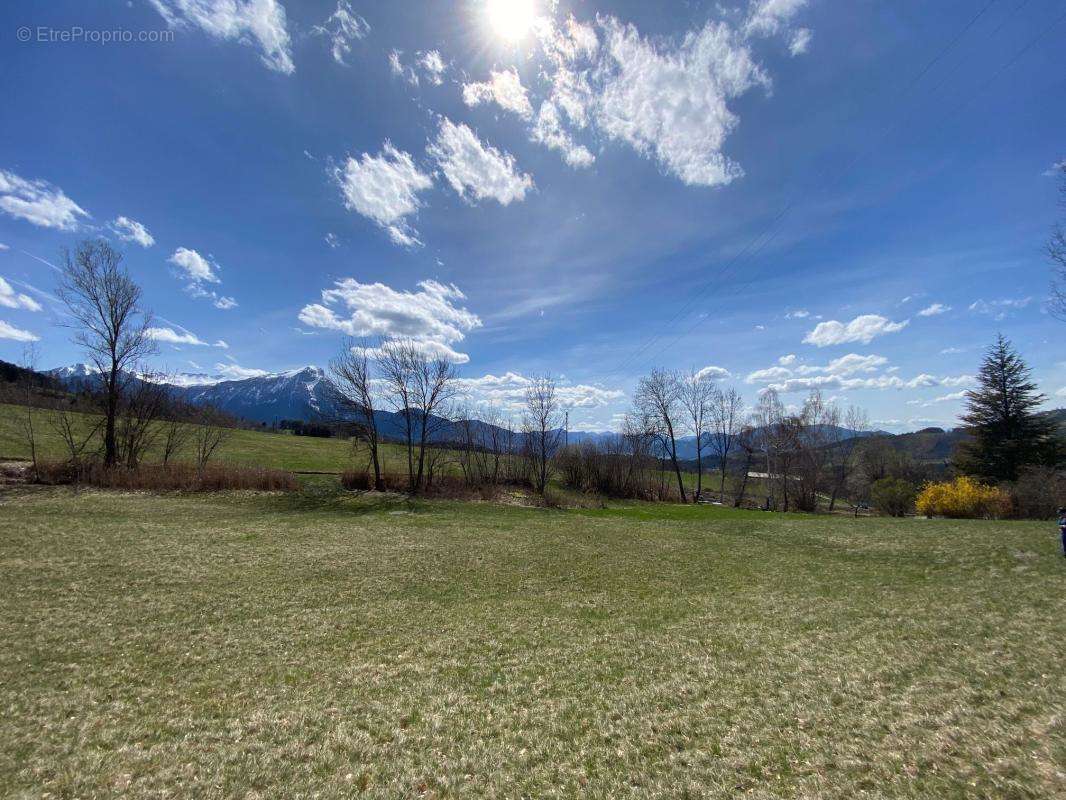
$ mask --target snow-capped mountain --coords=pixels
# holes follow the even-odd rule
[[[176,398],[195,404],[210,404],[233,415],[250,421],[267,423],[284,419],[314,420],[319,419],[336,420],[344,417],[342,398],[339,392],[321,369],[314,365],[292,370],[236,380],[223,376],[198,373],[184,373],[169,375],[162,379]],[[51,370],[47,373],[74,389],[92,388],[92,384],[100,379],[98,371],[90,365],[77,364]]]
[[[258,422],[270,422],[283,419],[313,420],[318,419],[336,420],[344,417],[343,399],[339,391],[319,367],[307,366],[299,369],[237,380],[221,379],[183,385],[173,380],[167,381],[184,400],[196,404],[210,404],[235,416]]]

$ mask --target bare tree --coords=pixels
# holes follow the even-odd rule
[[[192,416],[183,406],[173,402],[167,410],[167,416],[160,427],[160,440],[161,462],[165,468],[175,456],[184,449],[192,437],[195,430],[194,426],[189,422]]]
[[[384,489],[379,450],[380,439],[375,412],[374,380],[369,348],[365,342],[359,343],[349,338],[344,340],[341,351],[330,363],[331,378],[345,399],[345,408],[354,415],[357,425],[356,441],[365,443],[369,451],[370,463],[373,470],[375,490],[380,491]]]
[[[775,470],[779,468],[779,452],[784,444],[784,409],[775,390],[771,388],[762,392],[752,417],[754,429],[752,439],[755,451],[759,453],[765,468],[766,501],[764,507],[768,510],[776,507],[776,499],[774,489],[776,477]]]
[[[743,427],[744,402],[741,396],[735,388],[730,387],[727,391],[716,390],[711,398],[710,413],[710,431],[709,436],[711,449],[716,457],[720,474],[720,501],[725,503],[725,487],[729,457],[737,442],[737,438]]]
[[[200,410],[193,435],[197,468],[202,473],[210,460],[221,446],[228,440],[231,430],[223,424],[222,414],[210,406],[204,406]]]
[[[404,419],[408,469],[409,492],[416,493],[421,487],[424,479],[426,446],[438,432],[450,424],[447,418],[446,407],[454,396],[456,375],[454,367],[445,357],[428,355],[424,347],[412,340],[385,340],[378,349],[379,355],[377,360],[383,379],[385,394],[394,408]]]
[[[152,316],[141,308],[141,289],[121,266],[122,255],[103,239],[82,241],[72,255],[69,250],[64,252],[64,264],[57,294],[67,307],[79,329],[74,336],[74,342],[82,347],[100,373],[104,394],[104,465],[111,468],[119,458],[116,430],[121,395],[127,378],[127,369],[154,350],[154,343],[149,334]]]
[[[688,502],[677,454],[677,439],[683,432],[683,408],[681,404],[683,389],[682,381],[676,373],[668,371],[656,369],[650,375],[640,379],[634,398],[634,402],[641,415],[656,434],[663,448],[665,456],[669,458],[676,476],[679,494],[682,502]]]
[[[119,414],[116,431],[118,455],[128,469],[135,469],[145,453],[152,445],[161,431],[158,422],[166,410],[168,399],[167,389],[160,376],[140,372],[140,376],[130,382],[120,399]]]
[[[527,450],[533,470],[535,488],[541,495],[545,492],[550,476],[550,463],[559,445],[562,435],[560,428],[560,407],[556,392],[555,380],[549,375],[532,375],[525,391],[526,416],[523,424]]]
[[[734,481],[733,504],[736,508],[742,507],[758,443],[758,435],[756,429],[750,422],[742,426],[736,438],[736,444],[744,454],[744,459],[740,474],[739,481]]]
[[[437,439],[440,433],[450,427],[453,415],[449,406],[455,395],[456,389],[455,380],[457,376],[454,365],[442,356],[431,357],[419,349],[413,362],[413,396],[419,416],[418,468],[415,480],[415,489],[421,488],[424,479],[427,445]]]
[[[832,445],[840,426],[839,410],[834,404],[825,402],[819,390],[811,391],[800,412],[791,419],[792,438],[790,455],[791,471],[795,477],[795,504],[802,511],[814,511],[817,507],[819,490],[823,487],[827,476],[827,465],[831,460]]]
[[[856,459],[856,447],[858,442],[869,429],[869,422],[865,411],[855,406],[850,406],[845,413],[843,420],[843,428],[837,428],[829,433],[830,442],[829,459],[830,470],[829,485],[829,511],[833,511],[840,494],[852,485],[851,477]]]
[[[687,416],[687,423],[691,432],[695,437],[697,481],[693,501],[698,502],[702,495],[703,461],[703,451],[709,435],[708,427],[713,418],[713,407],[720,392],[715,387],[712,381],[700,375],[698,371],[692,370],[681,379],[681,387],[680,400]]]
[[[404,434],[407,459],[409,490],[415,492],[415,463],[414,452],[415,430],[415,411],[413,407],[414,379],[413,374],[414,346],[410,342],[394,340],[383,340],[380,345],[377,358],[383,381],[383,392],[395,412],[401,415],[404,422]]]
[[[36,343],[31,343],[24,348],[20,366],[26,371],[19,379],[18,396],[23,408],[19,420],[22,435],[30,453],[34,483],[39,481],[39,469],[38,462],[35,413],[33,405],[34,393],[33,373],[38,369],[39,351]]]
[[[1061,222],[1054,227],[1047,247],[1048,255],[1052,263],[1053,273],[1050,304],[1051,313],[1060,319],[1066,321],[1066,225]],[[1066,159],[1056,165],[1060,173],[1060,180],[1061,204],[1066,210]]]
[[[69,464],[76,470],[80,470],[86,456],[91,453],[104,422],[103,418],[95,415],[89,416],[72,412],[63,406],[52,411],[49,417],[49,425],[62,441],[66,450]]]

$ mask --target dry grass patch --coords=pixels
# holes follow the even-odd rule
[[[0,496],[0,636],[0,793],[16,796],[392,797],[888,797],[892,798],[1051,797],[1065,793],[1062,648],[1066,635],[1063,564],[1047,526],[1015,523],[815,518],[649,505],[570,512],[370,496],[309,503],[302,495],[160,497],[21,488]]]

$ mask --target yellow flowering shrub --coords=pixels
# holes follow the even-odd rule
[[[940,516],[951,518],[998,518],[1009,515],[1011,510],[1011,501],[1009,495],[999,488],[983,484],[967,476],[960,476],[952,481],[942,482],[929,482],[923,487],[916,500],[916,509],[919,514],[929,517]]]

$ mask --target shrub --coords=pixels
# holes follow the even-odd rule
[[[50,484],[83,484],[104,488],[134,491],[190,491],[203,492],[232,490],[293,491],[299,489],[294,473],[274,469],[239,467],[219,464],[206,466],[202,471],[190,464],[171,463],[167,465],[140,465],[133,469],[122,467],[107,468],[97,462],[73,465],[68,462],[41,462],[40,467],[40,482]]]
[[[903,517],[914,508],[915,500],[915,488],[911,483],[899,478],[886,477],[878,480],[871,485],[871,499],[874,507],[882,514],[895,517]]]
[[[1020,471],[1018,479],[1009,489],[1013,501],[1015,514],[1020,517],[1031,519],[1050,519],[1055,517],[1058,508],[1066,505],[1066,473],[1049,467],[1026,467]]]
[[[951,481],[926,483],[916,501],[917,512],[928,517],[939,516],[951,518],[999,518],[1011,515],[1012,505],[1010,496],[1001,489],[983,484],[967,476],[961,476]]]

